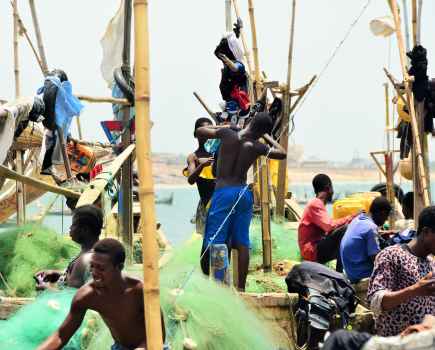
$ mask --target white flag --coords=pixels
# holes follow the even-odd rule
[[[101,72],[110,89],[113,84],[113,74],[114,70],[122,65],[123,40],[124,38],[124,0],[121,0],[120,6],[118,10],[107,26],[105,33],[100,41],[103,49],[103,57],[101,65]]]

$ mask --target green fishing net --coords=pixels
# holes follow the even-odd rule
[[[272,256],[273,265],[272,271],[266,273],[262,271],[263,257],[261,221],[256,216],[252,221],[250,228],[250,237],[251,245],[250,266],[246,286],[246,291],[258,293],[277,292],[286,292],[287,288],[285,281],[285,277],[292,266],[300,262],[301,260],[297,237],[297,230],[288,223],[276,223],[271,220]]]
[[[40,270],[47,269],[64,269],[72,258],[77,255],[80,249],[76,244],[45,227],[34,225],[27,225],[0,233],[0,287],[6,295],[21,297],[35,296],[35,282],[33,279],[33,275]]]
[[[61,325],[70,308],[71,301],[76,291],[75,289],[67,289],[59,291],[47,291],[43,293],[33,302],[23,307],[14,315],[6,321],[0,321],[0,349],[34,350],[36,348]],[[97,329],[98,318],[94,312],[88,312],[86,317],[82,325],[79,330],[64,349],[69,350],[81,350],[86,348],[91,339],[95,337],[95,333]]]

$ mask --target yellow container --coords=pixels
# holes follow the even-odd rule
[[[345,217],[349,215],[354,215],[363,210],[369,213],[370,206],[375,197],[381,196],[379,192],[360,192],[352,194],[348,197],[335,201],[333,205],[333,218],[337,219]]]

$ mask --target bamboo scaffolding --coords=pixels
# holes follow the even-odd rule
[[[248,67],[249,75],[252,76],[254,72],[253,71],[251,56],[250,51],[248,47],[246,36],[243,27],[241,30],[241,36],[242,44],[244,49],[244,53],[246,61]],[[237,18],[241,18],[240,12],[237,0],[232,0],[233,5],[235,13],[237,17]]]
[[[418,171],[420,176],[414,177],[414,184],[418,186],[419,185],[418,191],[415,192],[414,201],[414,215],[419,213],[419,208],[430,205],[430,197],[428,187],[428,178],[426,172],[420,139],[420,130],[416,115],[414,104],[414,97],[410,85],[410,79],[406,67],[406,60],[405,49],[403,41],[403,37],[401,31],[401,23],[397,4],[395,0],[390,0],[389,2],[391,7],[395,23],[395,28],[399,49],[400,59],[405,88],[411,121],[411,125],[414,139],[412,152],[415,159],[416,166],[413,168]]]
[[[139,193],[141,209],[143,220],[142,235],[144,284],[144,309],[147,350],[162,350],[162,334],[159,281],[158,254],[157,242],[155,238],[156,232],[155,209],[151,159],[150,120],[149,114],[150,110],[149,54],[148,13],[148,0],[134,0],[135,54],[135,83],[136,87],[135,96],[136,118],[136,141],[138,150],[137,154],[139,183]]]
[[[193,92],[193,94],[206,111],[209,115],[216,123],[218,122],[215,114],[208,106],[202,98],[195,92]]]
[[[80,198],[80,193],[67,189],[57,186],[51,185],[43,181],[38,180],[32,177],[25,176],[18,173],[10,169],[3,165],[0,165],[0,176],[11,179],[23,182],[25,184],[46,191],[63,195],[67,197],[74,198]]]
[[[38,46],[39,56],[40,59],[42,64],[42,68],[44,76],[48,75],[48,68],[46,56],[41,33],[35,5],[34,0],[29,0],[29,4],[31,12],[32,19],[36,36]]]
[[[231,5],[231,0],[225,0],[225,25],[227,33],[232,31],[232,24]]]

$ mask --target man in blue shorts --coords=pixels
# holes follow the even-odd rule
[[[242,130],[234,129],[227,125],[223,126],[205,126],[197,129],[197,136],[209,139],[220,139],[221,143],[217,165],[217,176],[215,190],[211,200],[211,205],[208,213],[201,256],[201,266],[204,273],[209,274],[209,249],[211,244],[226,244],[229,249],[233,248],[238,250],[238,262],[239,272],[238,289],[244,292],[249,263],[249,227],[252,216],[253,196],[246,183],[248,170],[259,156],[267,156],[272,159],[286,159],[286,152],[277,142],[266,136],[267,145],[259,141],[262,136],[271,132],[273,125],[270,115],[265,112],[259,112],[255,116],[247,127]]]

